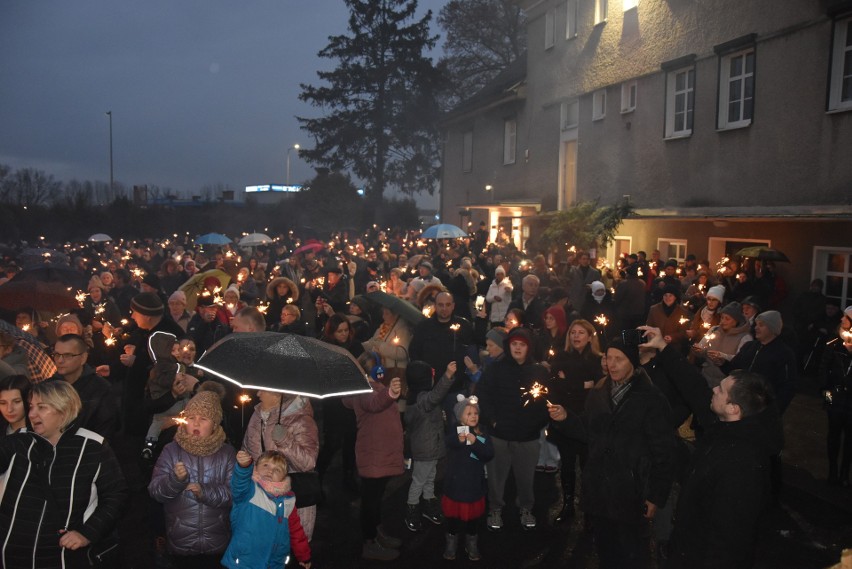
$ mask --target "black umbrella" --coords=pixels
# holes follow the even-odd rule
[[[761,261],[790,262],[787,256],[782,252],[778,250],[762,246],[753,246],[745,248],[739,250],[735,255],[743,257],[755,258]]]
[[[88,277],[79,271],[71,267],[47,263],[43,263],[26,268],[14,276],[13,281],[18,282],[26,281],[33,282],[60,283],[67,287],[72,287],[72,295],[79,290],[85,290],[88,282]]]
[[[315,339],[296,335],[271,332],[233,333],[211,346],[194,366],[246,389],[258,389],[321,398],[367,393],[372,391],[363,370],[349,352],[343,349]]]
[[[414,326],[426,318],[424,314],[415,306],[409,302],[381,291],[368,293],[364,296],[369,300],[383,307],[387,308],[407,322]]]

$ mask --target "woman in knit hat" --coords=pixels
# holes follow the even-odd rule
[[[716,285],[708,289],[706,296],[706,304],[695,315],[689,328],[686,332],[688,339],[694,342],[698,340],[706,334],[713,327],[719,325],[721,317],[720,309],[724,300],[725,292],[724,286],[720,285]]]
[[[494,448],[492,440],[482,429],[479,420],[479,408],[477,396],[464,398],[460,393],[453,411],[458,425],[455,430],[446,435],[447,458],[444,476],[442,508],[446,521],[446,545],[443,557],[449,560],[455,559],[458,541],[458,535],[462,529],[465,534],[465,550],[470,560],[475,561],[480,559],[478,547],[478,533],[481,518],[485,512],[485,498],[487,491],[485,475],[485,464],[494,457]]]
[[[650,308],[647,318],[647,325],[653,327],[660,328],[667,343],[673,344],[680,350],[684,350],[686,346],[687,336],[686,332],[692,319],[692,315],[680,304],[680,285],[670,284],[663,287],[662,301]]]
[[[157,461],[149,488],[151,497],[164,505],[167,531],[167,546],[176,567],[218,568],[221,557],[229,542],[230,534],[228,520],[231,503],[230,480],[235,463],[235,451],[225,440],[225,433],[221,426],[222,410],[219,395],[210,391],[202,391],[191,399],[183,412],[185,423],[180,425],[173,441],[166,446]]]

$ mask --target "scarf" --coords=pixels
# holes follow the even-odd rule
[[[283,481],[277,482],[263,480],[257,472],[253,472],[252,476],[252,480],[258,484],[268,494],[275,497],[279,497],[291,491],[291,483],[289,475]]]
[[[398,316],[393,322],[389,324],[384,322],[381,325],[378,331],[378,335],[382,340],[386,341],[389,334],[393,329],[395,327],[398,320]]]
[[[185,428],[179,428],[173,440],[183,449],[189,453],[196,456],[203,457],[209,456],[215,453],[221,448],[225,441],[226,437],[221,425],[217,425],[211,435],[207,437],[197,438],[193,437],[187,432]]]

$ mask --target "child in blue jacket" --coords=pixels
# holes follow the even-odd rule
[[[310,547],[296,510],[296,498],[291,489],[290,479],[287,475],[287,463],[283,453],[270,449],[259,456],[253,469],[251,455],[243,450],[236,454],[237,464],[231,480],[233,503],[231,514],[232,538],[221,562],[224,566],[232,569],[253,568],[280,569],[286,564],[291,548],[303,569],[311,569]]]

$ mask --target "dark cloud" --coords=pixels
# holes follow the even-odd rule
[[[41,169],[61,179],[109,179],[107,110],[113,111],[115,178],[127,185],[149,183],[193,193],[206,184],[222,183],[237,189],[252,183],[284,182],[287,147],[296,142],[308,145],[293,115],[311,115],[317,112],[297,100],[300,82],[316,83],[316,69],[330,64],[315,57],[330,35],[344,33],[349,15],[342,0],[275,0],[239,2],[217,0],[120,2],[105,0],[65,2],[39,2],[7,0],[0,9],[0,164]],[[312,176],[312,169],[291,154],[291,182]],[[420,1],[420,10],[439,10],[444,0]]]

